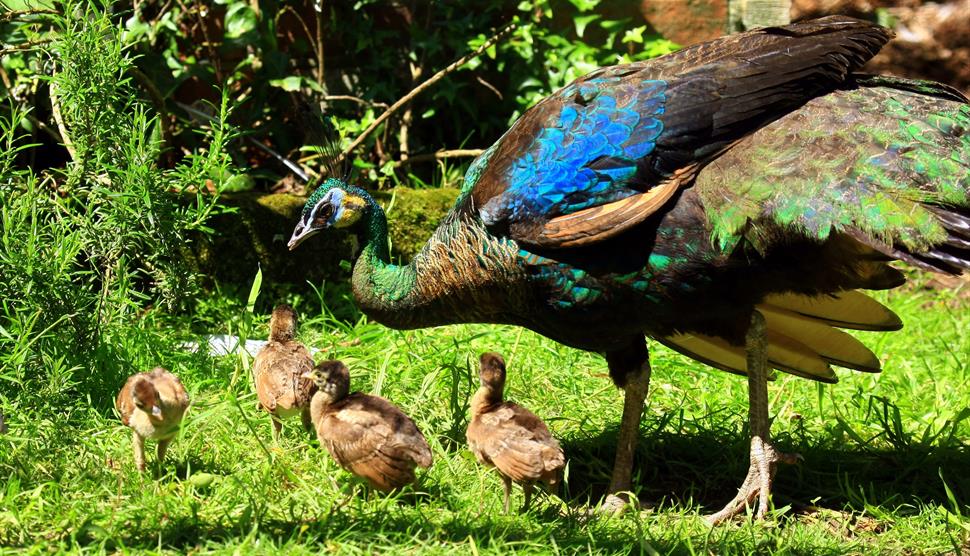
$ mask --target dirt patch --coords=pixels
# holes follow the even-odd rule
[[[941,3],[924,3],[918,0],[793,0],[792,11],[793,21],[833,14],[843,14],[884,23],[892,27],[898,36],[863,69],[870,72],[892,74],[906,77],[926,79],[947,83],[970,95],[970,0],[953,0]]]

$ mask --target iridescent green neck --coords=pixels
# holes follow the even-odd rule
[[[438,324],[430,321],[431,315],[419,309],[430,300],[423,299],[417,290],[417,274],[413,264],[397,265],[390,262],[387,219],[382,208],[368,194],[369,209],[364,218],[363,249],[354,266],[352,284],[354,295],[361,310],[371,318],[389,327],[401,329],[416,328]]]
[[[418,328],[465,322],[505,322],[506,303],[515,302],[519,292],[513,292],[522,281],[515,261],[516,251],[514,244],[497,240],[480,227],[458,216],[454,211],[447,216],[419,253],[406,265],[395,265],[390,262],[388,243],[388,227],[385,213],[370,196],[366,196],[369,206],[363,221],[363,249],[354,266],[352,281],[354,295],[361,310],[374,320],[392,328],[403,329]]]

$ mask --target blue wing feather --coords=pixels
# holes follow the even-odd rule
[[[515,219],[536,215],[546,218],[567,214],[592,206],[617,200],[638,193],[630,184],[636,173],[638,160],[651,153],[664,127],[659,118],[664,110],[666,82],[662,80],[623,81],[620,77],[602,77],[565,87],[552,97],[562,105],[560,110],[547,116],[541,129],[528,147],[509,165],[505,178],[508,188],[483,207],[482,214],[487,223],[493,223],[510,217]]]

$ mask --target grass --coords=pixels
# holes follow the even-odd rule
[[[642,425],[635,480],[643,510],[618,517],[587,515],[607,486],[622,396],[610,383],[601,357],[568,349],[525,330],[497,326],[457,326],[399,333],[362,321],[351,325],[328,314],[305,315],[301,339],[350,365],[354,388],[388,397],[410,414],[428,437],[436,460],[415,491],[386,496],[365,491],[292,421],[278,446],[272,443],[269,420],[256,409],[244,360],[234,356],[215,358],[178,347],[195,333],[247,331],[245,310],[219,297],[190,321],[149,315],[119,350],[141,369],[161,362],[182,376],[194,404],[158,478],[134,472],[129,434],[112,412],[112,398],[123,377],[98,377],[54,412],[14,398],[5,407],[10,431],[0,438],[0,552],[125,551],[216,553],[363,553],[386,551],[409,553],[734,553],[767,552],[805,554],[928,553],[968,550],[970,535],[970,470],[969,300],[950,291],[913,287],[881,297],[907,322],[903,333],[861,334],[885,364],[879,376],[841,371],[839,385],[822,386],[782,374],[769,388],[774,437],[781,448],[800,452],[806,460],[777,474],[773,512],[765,522],[738,520],[712,530],[700,518],[730,499],[747,469],[745,380],[709,369],[652,344],[653,382]],[[478,353],[497,350],[509,361],[509,397],[542,415],[563,443],[569,462],[563,501],[543,496],[527,514],[501,515],[502,486],[496,474],[476,464],[464,445],[467,402],[474,389]],[[257,318],[253,330],[262,337],[266,318]],[[513,506],[522,505],[521,489],[514,491]]]

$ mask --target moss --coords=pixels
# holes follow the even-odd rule
[[[452,207],[459,193],[458,188],[417,189],[398,187],[391,190],[377,193],[373,196],[385,209],[389,208],[388,217],[392,257],[407,261],[416,254],[433,233],[441,219]]]
[[[306,283],[319,284],[325,280],[346,280],[349,274],[346,265],[342,269],[340,263],[353,257],[354,240],[345,231],[335,230],[311,239],[291,253],[286,245],[307,198],[288,194],[267,194],[247,192],[225,195],[223,199],[230,212],[213,217],[208,224],[215,231],[208,235],[197,235],[189,245],[198,270],[212,281],[248,285],[261,265],[265,280],[275,283],[288,283],[303,287]],[[376,193],[375,197],[381,205],[390,209],[388,216],[392,246],[392,257],[405,262],[417,252],[432,234],[438,223],[451,207],[459,191],[453,188],[431,189],[398,188]]]

